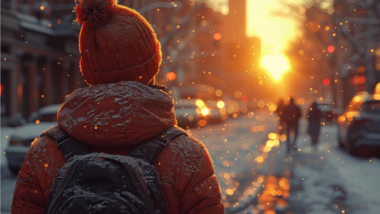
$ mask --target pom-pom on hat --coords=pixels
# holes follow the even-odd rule
[[[82,25],[79,38],[79,49],[81,54],[80,67],[83,76],[86,82],[90,85],[96,84],[113,83],[121,81],[136,81],[145,84],[151,83],[158,72],[161,61],[161,51],[160,44],[150,24],[137,12],[125,6],[118,5],[116,0],[78,0],[75,8],[77,15],[77,22]]]

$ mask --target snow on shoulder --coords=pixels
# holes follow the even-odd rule
[[[83,142],[93,145],[104,146],[104,142],[112,142],[112,144],[107,144],[107,147],[116,148],[130,146],[146,140],[158,134],[176,123],[174,112],[174,104],[173,100],[168,94],[161,90],[133,81],[127,81],[109,84],[99,84],[79,89],[68,95],[58,114],[58,125],[72,136]]]

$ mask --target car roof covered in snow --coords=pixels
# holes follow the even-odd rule
[[[62,104],[53,104],[55,105],[50,105],[42,108],[38,110],[38,113],[41,114],[57,114]]]
[[[31,123],[26,124],[15,129],[13,133],[11,138],[13,138],[23,140],[30,140],[36,138],[38,138],[41,132],[47,129],[57,125],[57,122],[43,122],[39,124]]]

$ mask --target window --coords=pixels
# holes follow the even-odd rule
[[[12,5],[11,0],[1,0],[1,7],[4,8],[11,9]]]
[[[11,50],[10,46],[6,45],[1,45],[1,53],[4,53],[11,54]]]
[[[365,112],[372,113],[380,114],[380,102],[378,101],[371,101],[369,102],[365,102],[363,105],[363,109]]]

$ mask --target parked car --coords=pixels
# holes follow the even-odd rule
[[[175,104],[175,112],[177,121],[179,126],[184,128],[191,127],[203,126],[207,125],[208,121],[208,117],[207,117],[210,113],[209,109],[201,99],[185,99],[180,101]]]
[[[9,169],[12,173],[17,174],[22,164],[32,142],[37,138],[38,138],[41,132],[53,126],[57,125],[57,113],[61,105],[51,105],[40,109],[32,114],[27,123],[21,126],[17,127],[13,133],[10,138],[9,144],[5,151]]]
[[[209,114],[205,116],[209,121],[211,123],[221,123],[223,121],[221,115],[220,109],[224,107],[224,102],[219,100],[213,100],[208,102],[207,103],[207,107],[209,110]],[[223,106],[219,105],[217,104],[221,102],[223,103]]]
[[[338,138],[339,146],[344,147],[349,154],[353,155],[357,154],[358,150],[362,148],[380,149],[380,100],[377,96],[366,93],[360,93],[353,97],[346,109],[343,115],[338,117],[338,131],[339,129]]]

